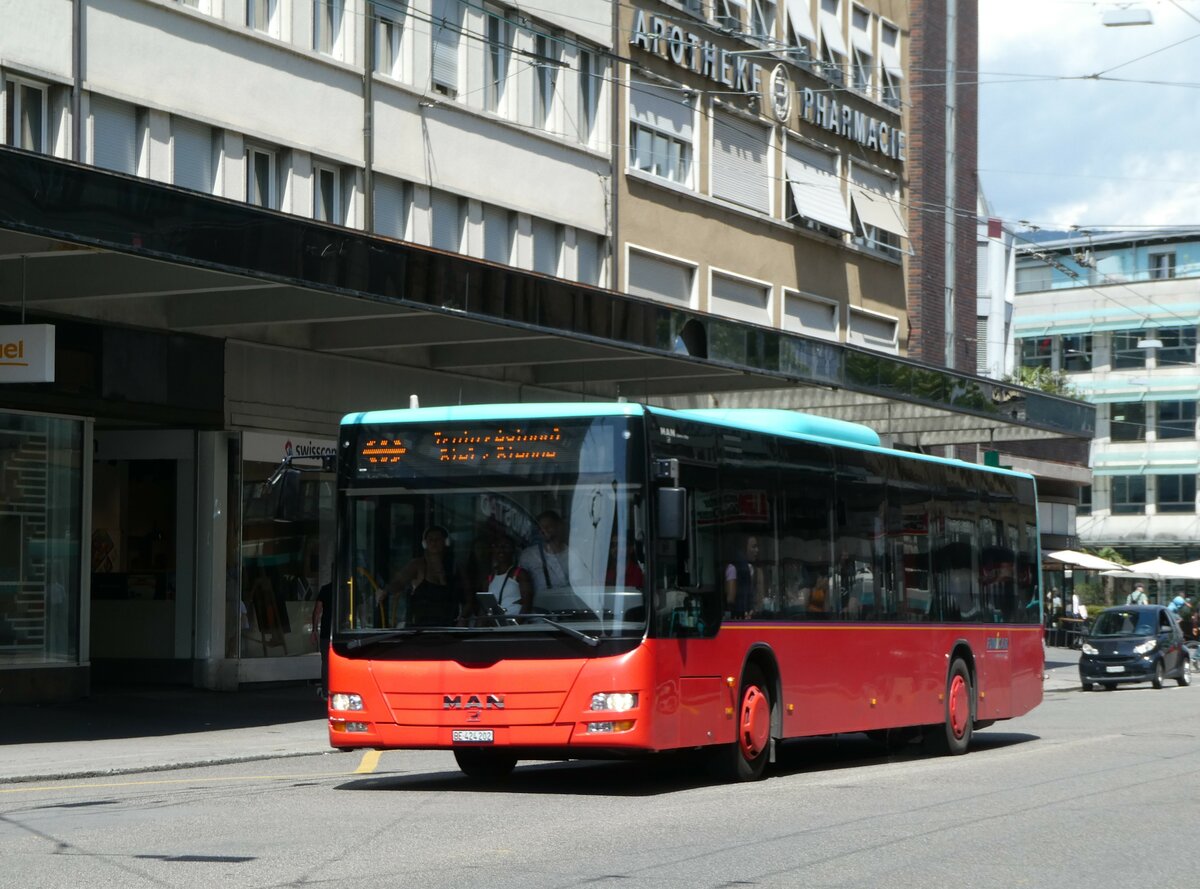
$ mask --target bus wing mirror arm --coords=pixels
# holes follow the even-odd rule
[[[657,500],[657,536],[659,540],[686,540],[686,489],[681,487],[659,487],[656,492]]]

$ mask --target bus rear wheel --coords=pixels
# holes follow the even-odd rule
[[[478,780],[497,780],[508,776],[513,770],[517,762],[517,757],[500,750],[473,748],[454,749],[454,756],[461,771],[469,777]]]
[[[735,710],[736,738],[732,745],[723,745],[713,751],[713,773],[722,780],[748,781],[758,780],[763,776],[769,755],[771,740],[771,716],[772,704],[765,677],[758,667],[752,665],[747,667],[742,680]]]
[[[926,746],[934,753],[960,755],[967,751],[972,738],[974,718],[974,693],[968,668],[963,660],[955,659],[951,665],[947,678],[944,706],[945,717],[942,725],[929,727],[925,737]]]

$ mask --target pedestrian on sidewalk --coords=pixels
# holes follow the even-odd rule
[[[318,696],[324,699],[328,693],[328,674],[329,648],[331,637],[332,599],[332,582],[327,582],[320,589],[316,597],[311,618],[312,640],[318,648],[321,660],[321,672]]]

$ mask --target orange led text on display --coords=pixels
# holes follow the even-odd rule
[[[487,433],[468,430],[448,433],[439,431],[433,432],[433,443],[438,449],[438,462],[466,463],[488,461],[520,461],[555,460],[560,455],[554,444],[562,440],[561,429],[555,427],[543,432],[527,431],[517,428],[510,431],[503,428]]]
[[[385,464],[398,463],[409,452],[402,439],[394,439],[382,438],[366,440],[362,449],[361,456],[374,464]]]

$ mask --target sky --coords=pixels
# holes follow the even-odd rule
[[[1030,230],[1021,220],[1045,230],[1066,230],[1073,226],[1095,231],[1171,226],[1200,227],[1200,0],[1146,0],[1120,3],[1085,0],[979,0],[979,178],[993,215],[1020,232]],[[1150,10],[1154,24],[1143,26],[1105,27],[1102,16],[1121,7]]]

